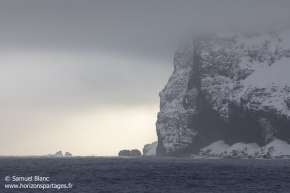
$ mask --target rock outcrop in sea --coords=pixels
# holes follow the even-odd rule
[[[180,45],[174,57],[174,71],[165,87],[160,93],[160,110],[156,124],[158,143],[155,153],[160,156],[186,156],[192,154],[198,154],[200,149],[220,140],[231,146],[240,142],[260,146],[264,146],[275,139],[279,139],[289,143],[290,137],[290,29],[286,29],[262,34],[253,33],[226,35],[196,35],[189,41]]]
[[[154,142],[150,144],[146,144],[143,149],[143,156],[156,156],[156,150],[158,143],[156,140],[155,142]]]
[[[72,153],[66,152],[64,156],[67,157],[72,157],[74,155],[70,154]]]
[[[57,157],[63,157],[62,151],[59,151],[57,152],[52,156]]]
[[[142,156],[141,152],[140,151],[136,149],[132,149],[131,151],[129,150],[121,150],[118,154],[118,156],[132,156],[137,157]]]
[[[49,154],[44,156],[51,157],[71,157],[74,155],[70,154],[72,153],[66,152],[64,155],[61,150],[57,152],[54,154]]]

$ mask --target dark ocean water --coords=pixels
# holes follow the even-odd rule
[[[272,192],[277,192],[290,193],[290,160],[257,160],[251,159],[247,160],[239,159],[188,159],[166,158],[145,158],[89,157],[57,158],[24,158],[2,157],[0,160],[0,176],[1,182],[0,192],[9,192],[13,193],[22,192],[26,193],[35,192],[62,192],[85,193],[111,192],[116,193],[128,192],[137,193],[146,192],[150,193],[193,192],[198,193],[206,192],[210,193],[223,192],[235,193],[238,192],[245,193],[249,192],[254,193],[259,192],[263,193]],[[55,189],[37,189],[27,188],[30,185],[35,187],[40,185],[47,186],[50,184],[54,184]],[[14,177],[28,177],[32,176],[33,181],[12,181],[13,175],[15,180],[20,180]],[[34,181],[34,176],[49,177],[47,182]],[[13,184],[20,185],[21,182],[23,188],[18,188],[10,189],[5,186]],[[73,188],[67,188],[57,189],[58,184],[64,184],[68,187],[70,182]],[[10,176],[10,181],[6,183],[5,178],[8,181],[6,176]]]

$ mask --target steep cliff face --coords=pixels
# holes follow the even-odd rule
[[[150,144],[146,144],[143,149],[143,156],[156,156],[156,150],[158,143],[156,140],[155,142],[154,142]]]
[[[165,87],[160,93],[160,110],[156,124],[158,140],[157,155],[181,156],[199,152],[200,149],[218,140],[222,140],[231,145],[238,142],[255,143],[262,146],[277,138],[285,141],[290,142],[290,29],[261,34],[249,34],[225,36],[211,35],[196,36],[190,42],[179,47],[174,58],[174,71]]]

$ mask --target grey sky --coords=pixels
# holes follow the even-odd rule
[[[266,25],[287,22],[289,18],[289,10],[290,2],[286,0],[282,1],[263,0],[257,1],[248,0],[240,1],[230,0],[200,1],[150,0],[144,1],[128,0],[118,1],[120,0],[74,1],[76,0],[64,1],[53,0],[47,1],[29,0],[21,1],[2,0],[0,8],[1,28],[1,45],[7,48],[56,49],[71,50],[77,52],[85,52],[92,50],[117,54],[142,55],[146,57],[156,55],[167,54],[169,48],[165,49],[173,42],[172,37],[178,38],[181,33],[189,29],[201,30],[206,30],[221,29],[230,25],[232,27],[247,28],[255,26],[259,28]]]
[[[236,30],[264,30],[289,24],[290,14],[290,1],[286,0],[275,1],[271,0],[249,1],[216,0],[208,1],[147,0],[142,1],[130,0],[77,1],[71,0],[45,0],[0,0],[0,7],[0,117],[0,129],[1,133],[0,142],[0,154],[42,154],[51,153],[60,149],[69,150],[78,155],[116,155],[119,148],[137,148],[141,149],[144,144],[156,140],[155,131],[155,122],[159,104],[158,92],[163,88],[173,70],[172,64],[174,53],[180,40],[192,31],[219,31],[227,29]],[[132,125],[131,119],[144,121],[142,129],[138,130],[138,123]],[[41,142],[40,146],[33,145]],[[111,122],[118,122],[114,126]]]

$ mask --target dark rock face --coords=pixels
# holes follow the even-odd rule
[[[262,146],[277,138],[290,142],[290,77],[286,72],[290,70],[290,30],[286,30],[267,34],[251,36],[246,35],[222,37],[216,36],[201,36],[193,38],[192,42],[180,46],[174,57],[174,71],[165,87],[160,94],[160,110],[156,124],[158,140],[157,155],[168,156],[184,156],[194,153],[198,153],[200,149],[218,140],[223,140],[230,145],[238,142],[255,143]]]
[[[118,156],[131,156],[131,154],[130,150],[121,150],[118,154]]]
[[[134,150],[129,151],[131,150],[121,150],[118,154],[118,156],[142,156],[142,155],[140,151],[136,149],[132,149]]]
[[[141,152],[139,150],[135,149],[134,149],[132,150],[131,151],[131,156],[142,156]]]

